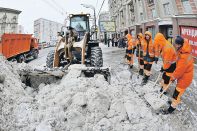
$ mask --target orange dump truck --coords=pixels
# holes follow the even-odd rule
[[[33,38],[31,34],[3,34],[0,40],[0,54],[2,54],[9,60],[16,61],[17,59],[17,62],[22,63],[20,62],[25,62],[27,59],[32,58],[36,59],[38,56],[39,51],[38,50],[38,43],[36,38]]]

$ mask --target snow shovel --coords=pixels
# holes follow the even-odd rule
[[[138,74],[140,70],[140,58],[141,54],[140,50],[141,51],[139,46],[139,50],[138,63],[138,67],[139,69]],[[137,77],[139,80],[139,73]]]
[[[163,95],[165,91],[166,92],[169,88],[172,83],[172,81],[170,81],[170,82],[166,88],[164,89],[160,95],[160,99]]]
[[[146,93],[144,96],[145,99],[155,111],[158,111],[162,108],[166,106],[166,101],[168,101],[168,97],[167,96],[163,96],[164,92],[169,88],[172,82],[171,81],[161,94],[159,94],[155,92]]]
[[[153,86],[154,88],[156,86],[157,82],[158,82],[160,77],[161,77],[162,73],[163,72],[160,72]]]

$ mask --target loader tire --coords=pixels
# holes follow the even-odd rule
[[[55,50],[53,50],[49,52],[47,56],[46,63],[46,67],[50,68],[54,68],[53,67],[54,58]]]
[[[91,54],[90,58],[91,66],[94,67],[102,67],[103,65],[102,51],[100,47],[92,47],[91,50]]]

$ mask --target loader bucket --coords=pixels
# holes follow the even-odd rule
[[[111,81],[111,76],[109,68],[86,68],[88,69],[83,69],[82,72],[86,77],[94,77],[95,74],[99,74],[103,75],[106,81],[110,84],[112,83],[110,83]]]
[[[60,60],[59,55],[60,55],[58,51],[55,51],[53,65],[53,67],[59,67]]]

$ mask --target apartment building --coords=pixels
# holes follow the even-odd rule
[[[18,29],[18,17],[21,12],[21,11],[13,9],[0,7],[0,36],[5,33],[17,33]]]
[[[34,35],[39,41],[39,43],[49,43],[54,44],[57,40],[57,32],[60,32],[61,30],[61,26],[62,28],[63,24],[49,20],[42,18],[39,19],[34,21]]]

